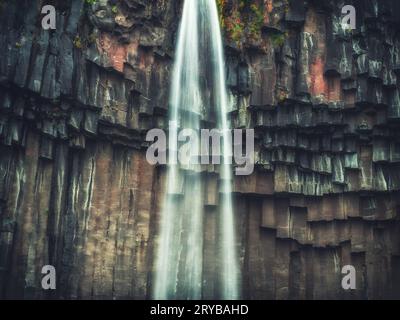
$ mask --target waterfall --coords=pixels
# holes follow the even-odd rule
[[[216,127],[222,131],[222,156],[220,168],[219,187],[220,199],[218,209],[219,229],[216,245],[218,249],[218,264],[216,277],[220,286],[218,290],[218,298],[227,299],[239,299],[239,271],[237,258],[232,199],[232,169],[230,156],[232,152],[229,145],[228,100],[226,88],[223,46],[217,8],[215,0],[185,0],[179,30],[170,93],[169,119],[171,123],[169,133],[169,157],[165,196],[160,225],[160,235],[156,253],[156,265],[153,297],[157,299],[201,299],[204,285],[202,275],[204,259],[203,254],[203,189],[201,166],[194,164],[185,165],[177,161],[178,133],[178,129],[191,129],[199,131],[205,124],[216,123]],[[191,145],[192,155],[200,155],[200,144]]]

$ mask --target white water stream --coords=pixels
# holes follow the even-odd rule
[[[218,208],[219,230],[216,245],[218,249],[218,264],[216,277],[220,286],[218,298],[230,300],[239,298],[239,271],[237,259],[234,220],[232,204],[232,167],[227,158],[232,152],[228,143],[229,125],[227,116],[228,110],[228,99],[225,80],[225,68],[223,46],[217,8],[215,0],[185,0],[179,31],[170,94],[170,111],[169,120],[176,124],[175,129],[169,131],[169,150],[171,156],[169,160],[165,200],[162,212],[159,244],[156,253],[156,269],[153,295],[155,299],[201,299],[204,285],[203,280],[203,219],[204,213],[202,177],[198,166],[183,166],[173,158],[178,148],[178,129],[190,128],[199,131],[206,121],[215,121],[217,128],[223,130],[222,162],[219,183],[220,200]],[[196,145],[191,147],[199,152],[200,146]]]

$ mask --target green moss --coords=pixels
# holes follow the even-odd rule
[[[78,49],[82,49],[83,47],[83,42],[80,36],[78,35],[76,35],[75,39],[73,41],[74,46]]]
[[[73,44],[75,48],[79,49],[83,49],[87,48],[93,44],[97,42],[96,41],[98,37],[97,33],[93,31],[92,32],[88,31],[83,31],[81,35],[77,34],[73,40]]]
[[[288,97],[288,92],[284,90],[278,90],[277,97],[277,99],[280,104],[284,102]]]
[[[91,44],[95,43],[97,39],[97,34],[94,32],[92,32],[88,37],[88,43]]]
[[[226,21],[225,27],[229,37],[232,40],[237,44],[239,45],[241,42],[243,38],[244,34],[245,26],[242,20],[238,11],[234,11],[232,15],[224,21]]]
[[[97,3],[99,1],[97,0],[85,0],[85,3],[89,5],[92,5]]]
[[[220,22],[221,28],[225,29],[225,18],[224,13],[226,4],[226,0],[217,0],[217,5],[218,11]]]
[[[287,33],[285,33],[275,32],[270,35],[270,38],[274,47],[279,47],[283,45],[287,37]]]
[[[249,36],[254,40],[259,40],[261,37],[261,32],[264,22],[264,14],[261,7],[260,6],[253,3],[250,6],[251,11],[252,15],[251,20],[248,27],[249,31]]]
[[[257,41],[261,40],[262,29],[264,22],[264,15],[263,4],[253,0],[242,0],[228,10],[227,5],[227,0],[217,0],[218,9],[221,27],[224,32],[226,37],[240,47],[246,39]]]

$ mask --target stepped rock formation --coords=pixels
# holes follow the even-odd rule
[[[236,177],[233,185],[238,247],[242,272],[242,297],[253,299],[367,299],[400,298],[400,97],[400,4],[396,0],[307,1],[289,0],[241,1],[218,1],[226,36],[227,83],[230,90],[232,126],[236,128],[254,128],[256,132],[256,171],[250,176]],[[165,167],[151,166],[146,160],[145,135],[150,128],[167,128],[168,98],[176,35],[183,2],[174,0],[16,1],[0,0],[0,245],[0,298],[83,299],[150,299],[154,276],[154,252],[157,245],[160,217],[166,174]],[[218,201],[218,176],[211,166],[204,176],[204,251],[207,258],[203,267],[203,279],[209,284],[203,292],[203,298],[215,297],[216,256],[214,242],[218,226],[215,214]],[[41,28],[41,7],[51,3],[57,8],[57,29],[49,32]],[[57,272],[57,291],[45,291],[41,289],[42,265],[55,265]],[[357,30],[349,31],[341,28],[341,8],[346,4],[355,5],[357,12]],[[350,264],[357,270],[357,290],[345,291],[341,288],[342,266]]]

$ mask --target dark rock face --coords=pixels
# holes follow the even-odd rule
[[[90,298],[143,299],[151,296],[154,255],[165,176],[164,168],[150,166],[145,159],[146,145],[144,137],[148,129],[167,125],[168,95],[176,33],[183,1],[97,0],[92,6],[82,0],[52,2],[57,7],[57,30],[47,32],[40,27],[42,0],[3,1],[0,10],[0,276],[0,298]],[[340,27],[342,1],[268,1],[254,1],[262,10],[263,19],[259,37],[232,38],[226,31],[227,78],[233,104],[231,115],[234,128],[256,128],[257,171],[249,177],[236,177],[234,184],[238,241],[243,277],[243,297],[254,299],[365,299],[400,298],[400,224],[399,220],[400,160],[400,107],[398,75],[400,70],[399,5],[396,1],[350,1],[357,9],[357,29],[349,32]],[[203,178],[207,185],[204,251],[211,256],[215,254],[213,244],[217,230],[218,178],[211,171]],[[41,290],[41,267],[48,264],[55,265],[57,272],[57,291]],[[341,267],[351,264],[357,269],[357,291],[344,291],[341,286]],[[215,283],[215,260],[204,265],[204,281]],[[232,16],[237,2],[228,0],[223,15]],[[215,289],[211,285],[204,291],[204,298],[215,297]]]

